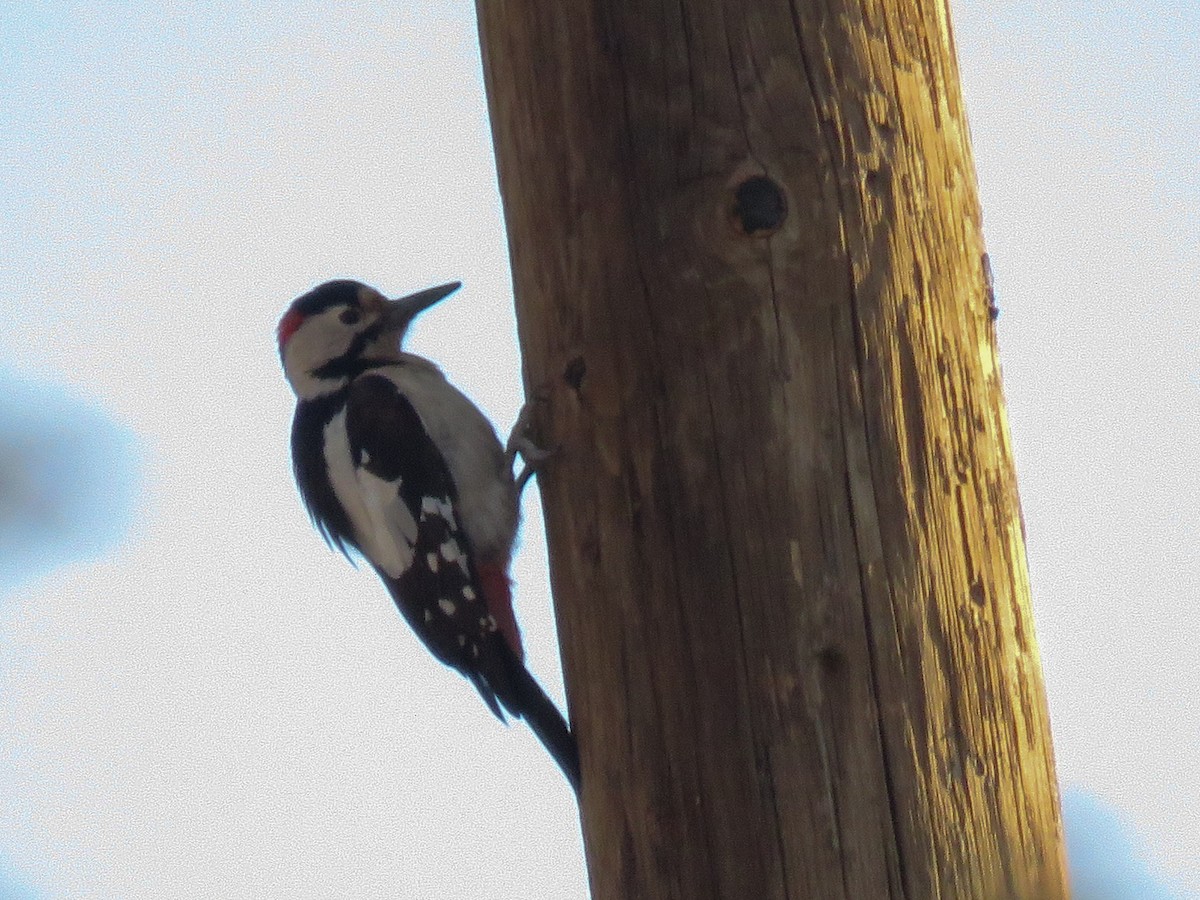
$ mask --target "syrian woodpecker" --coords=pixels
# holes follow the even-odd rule
[[[294,300],[280,321],[277,334],[285,376],[298,397],[291,438],[294,471],[302,499],[319,532],[333,548],[360,553],[377,572],[406,620],[436,658],[466,675],[502,723],[506,713],[526,720],[578,791],[579,767],[576,743],[561,714],[525,668],[520,635],[513,612],[508,569],[518,525],[518,495],[511,462],[485,415],[427,359],[402,351],[401,342],[413,317],[459,288],[457,281],[392,301],[359,281],[329,281]]]

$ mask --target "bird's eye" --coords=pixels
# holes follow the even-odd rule
[[[341,312],[339,316],[340,321],[347,325],[354,325],[360,320],[361,316],[360,311],[353,307],[349,307]]]

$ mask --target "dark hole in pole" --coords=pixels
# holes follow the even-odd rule
[[[781,189],[772,179],[760,175],[746,179],[735,190],[734,216],[741,231],[750,236],[760,236],[764,232],[772,232],[778,229],[787,216],[787,206],[785,197]]]

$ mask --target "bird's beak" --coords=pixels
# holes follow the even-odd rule
[[[461,287],[461,282],[458,281],[431,288],[401,298],[386,300],[385,315],[390,326],[404,328],[421,312],[435,304]]]

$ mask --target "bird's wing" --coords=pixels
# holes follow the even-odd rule
[[[489,663],[500,637],[495,619],[488,612],[468,540],[456,516],[457,498],[449,468],[412,404],[386,376],[368,373],[353,381],[346,404],[345,431],[361,501],[358,526],[361,550],[378,570],[407,620],[437,658],[470,676],[493,711],[500,715],[495,694],[505,695],[508,677],[507,666],[491,674]]]
[[[364,532],[360,548],[372,561],[406,619],[435,656],[468,677],[496,716],[504,721],[503,709],[527,721],[578,791],[580,780],[578,750],[566,721],[522,663],[517,649],[504,637],[489,610],[470,544],[456,513],[457,499],[450,470],[415,408],[386,375],[367,373],[351,383],[344,419],[350,459],[360,491],[357,532]],[[393,545],[389,571],[378,560],[380,545]],[[507,598],[506,573],[499,573],[505,594]]]

